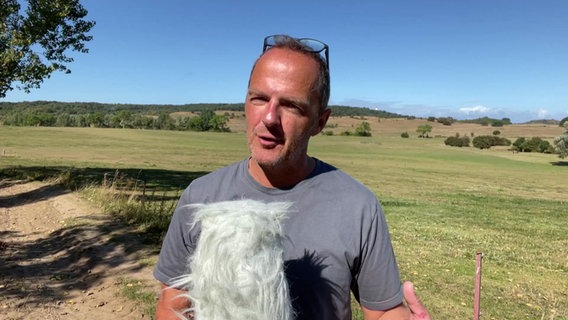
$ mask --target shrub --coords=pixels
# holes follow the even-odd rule
[[[448,126],[452,125],[453,121],[454,123],[455,121],[456,120],[450,117],[441,117],[437,119],[439,123],[443,124],[444,125]]]
[[[355,129],[355,135],[357,136],[370,137],[371,135],[371,130],[370,125],[368,122],[364,121]]]
[[[474,138],[472,142],[474,147],[481,149],[489,149],[491,146],[490,136],[478,136]]]
[[[504,123],[502,120],[496,120],[490,124],[494,127],[503,127]]]
[[[469,137],[466,136],[460,137],[457,135],[456,136],[450,137],[449,137],[444,141],[445,145],[447,145],[457,147],[469,147],[470,141]]]
[[[502,133],[498,130],[495,130],[491,133],[495,136],[499,135]]]
[[[322,134],[328,136],[333,136],[334,134],[334,132],[330,130],[329,130],[322,131]]]
[[[401,137],[404,138],[409,138],[409,133],[407,132],[403,132],[402,134],[401,132]]]
[[[522,137],[520,137],[515,140],[516,141],[512,144],[513,146],[513,148],[512,149],[516,151],[524,151],[521,148],[521,147],[526,140],[526,138]]]
[[[474,147],[481,149],[488,149],[492,146],[507,146],[511,145],[511,141],[505,138],[500,137],[496,136],[485,135],[483,136],[478,136],[473,139],[472,143]]]
[[[538,137],[533,137],[532,139],[526,140],[520,145],[519,150],[519,151],[526,152],[552,153],[554,152],[554,150],[552,146],[549,142]]]

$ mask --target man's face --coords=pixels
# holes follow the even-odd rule
[[[318,69],[317,63],[311,58],[300,53],[280,48],[275,48],[266,52],[258,61],[251,75],[245,106],[248,144],[253,158],[262,168],[274,168],[280,166],[293,166],[306,160],[308,144],[310,137],[320,132],[326,122],[328,113],[319,114],[316,95],[312,91],[313,85],[317,79]]]

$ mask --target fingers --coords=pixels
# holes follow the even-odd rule
[[[403,294],[406,301],[408,307],[413,315],[413,319],[422,320],[432,320],[427,310],[421,302],[415,292],[414,287],[412,283],[406,280],[403,285]]]

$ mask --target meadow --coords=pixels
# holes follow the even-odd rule
[[[476,252],[483,252],[483,271],[481,301],[482,319],[568,319],[568,202],[567,197],[568,163],[551,154],[513,153],[502,148],[485,150],[444,146],[444,137],[420,139],[413,135],[408,139],[401,139],[402,127],[390,131],[375,130],[372,137],[314,136],[310,149],[311,155],[331,163],[350,174],[374,191],[384,206],[402,278],[413,281],[423,301],[436,319],[467,319],[473,317],[473,306]],[[244,133],[208,133],[119,129],[14,127],[0,126],[0,178],[9,177],[48,179],[66,172],[74,172],[79,178],[100,183],[104,172],[123,171],[132,176],[141,177],[157,192],[176,194],[193,178],[244,158],[248,155]],[[447,129],[466,134],[475,130],[491,130],[475,125],[469,127]],[[522,135],[522,128],[510,129],[506,127],[501,131]],[[529,128],[525,137],[535,136]]]

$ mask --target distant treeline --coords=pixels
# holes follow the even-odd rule
[[[353,117],[357,116],[361,117],[368,116],[373,116],[381,118],[401,118],[414,119],[417,117],[411,116],[398,114],[389,112],[382,110],[373,109],[362,107],[354,107],[335,105],[331,105],[330,107],[333,116],[339,116],[341,117],[346,116]]]
[[[71,127],[125,128],[176,130],[212,131],[230,131],[226,124],[228,120],[229,114],[219,115],[214,113],[218,110],[235,111],[239,110],[239,105],[221,104],[169,105],[149,105],[85,103],[71,103],[37,101],[17,103],[0,102],[0,124],[16,126],[38,126]],[[196,116],[171,116],[176,112],[195,112]],[[244,108],[241,103],[240,109]]]
[[[466,123],[470,123],[479,124],[485,126],[501,127],[505,125],[513,124],[509,118],[495,119],[487,117],[465,120],[457,120],[451,117],[428,117],[428,121],[441,123],[445,125],[451,125],[455,122]]]
[[[240,103],[230,104],[204,104],[162,105],[112,104],[85,102],[77,102],[73,103],[46,101],[35,101],[31,102],[0,102],[0,124],[16,126],[42,126],[75,127],[126,128],[207,131],[230,131],[226,124],[229,118],[235,115],[230,112],[244,111],[244,104]],[[333,116],[373,116],[385,118],[413,118],[397,114],[374,109],[342,106],[330,106]],[[193,116],[177,116],[171,115],[179,112],[191,112],[197,114]],[[215,111],[225,111],[223,115],[215,114]]]

